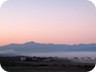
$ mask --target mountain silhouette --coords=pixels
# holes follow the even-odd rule
[[[2,54],[7,53],[13,53],[11,54],[15,53],[13,54],[18,53],[16,54],[22,53],[20,54],[25,53],[36,53],[40,52],[38,53],[51,52],[63,52],[67,51],[65,52],[70,51],[96,51],[96,44],[81,44],[75,45],[61,44],[46,44],[42,43],[30,42],[26,42],[28,43],[20,44],[15,44],[15,43],[3,46],[0,46],[0,54],[4,53]]]

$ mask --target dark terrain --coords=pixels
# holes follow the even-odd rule
[[[95,65],[94,64],[86,63],[77,63],[73,62],[70,60],[66,59],[62,59],[51,57],[46,57],[48,58],[44,57],[23,57],[25,56],[21,57],[17,56],[19,57],[0,57],[0,61],[2,66],[6,71],[15,72],[85,72],[89,71],[93,69]]]

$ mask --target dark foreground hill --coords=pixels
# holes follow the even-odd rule
[[[9,57],[1,57],[0,59],[2,60],[0,61],[2,66],[6,71],[13,72],[86,72],[92,70],[94,68],[95,64],[85,63],[77,63],[70,60],[67,60],[63,59],[65,60],[59,59],[58,58],[54,60],[54,58],[51,58],[51,57],[46,59],[46,58],[35,57],[35,61],[33,56],[32,58],[31,56],[30,60],[28,56],[28,59],[24,60],[26,59],[20,60],[21,57],[13,57],[15,58]],[[50,60],[49,61],[50,58],[52,59]]]

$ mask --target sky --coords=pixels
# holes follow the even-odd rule
[[[27,42],[32,41],[43,43],[48,43],[65,44],[72,44],[89,43],[96,43],[96,9],[94,5],[90,2],[87,0],[8,0],[7,2],[3,4],[3,5],[0,9],[0,45],[3,45],[13,43],[23,43]]]

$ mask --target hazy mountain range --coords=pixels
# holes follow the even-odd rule
[[[74,45],[60,44],[47,44],[32,42],[26,42],[28,43],[20,44],[11,44],[3,46],[0,46],[0,54],[22,54],[26,53],[24,54],[29,53],[37,53],[52,52],[59,52],[72,51],[70,52],[75,51],[92,51],[90,52],[95,51],[96,51],[96,44],[82,44]]]

